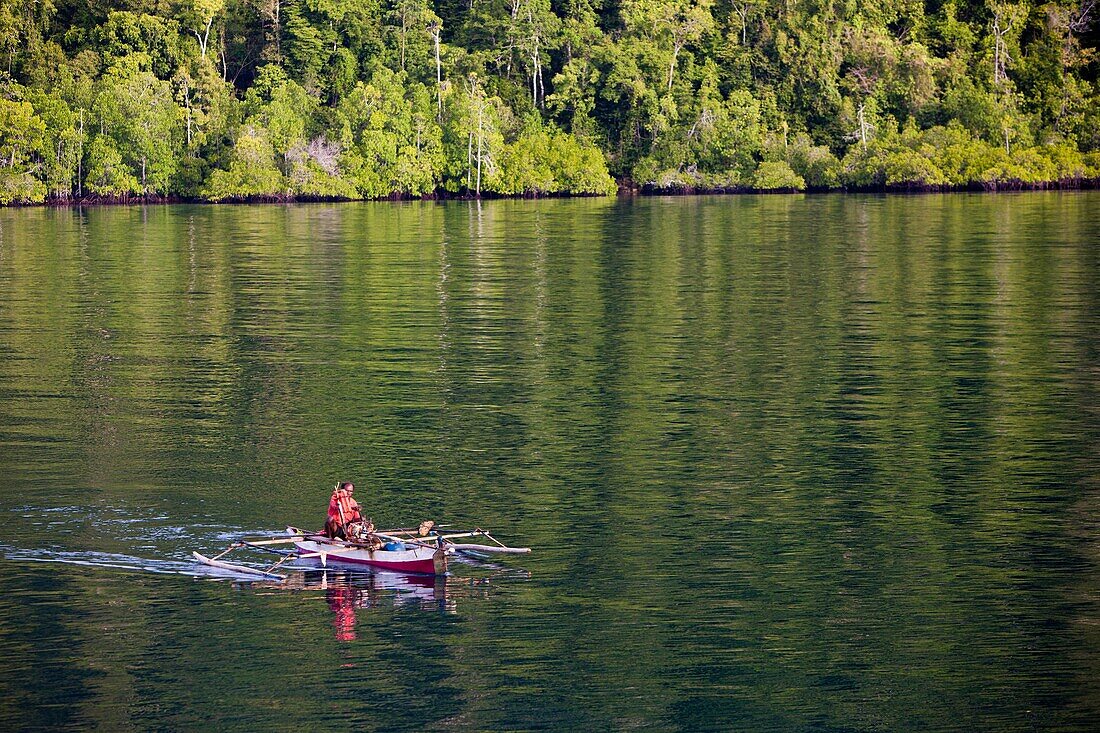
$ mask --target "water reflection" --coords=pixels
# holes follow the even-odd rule
[[[447,593],[447,578],[382,572],[364,574],[327,571],[295,573],[286,581],[289,590],[323,590],[328,604],[335,617],[333,621],[338,641],[355,641],[356,610],[375,609],[380,606],[414,606],[424,610],[433,610],[445,613],[454,613],[457,609],[457,599]]]
[[[183,207],[0,211],[0,502],[7,544],[54,565],[9,562],[0,573],[0,689],[0,710],[53,715],[59,699],[86,701],[58,727],[194,729],[203,721],[243,730],[298,725],[465,729],[1026,729],[1092,730],[1100,713],[1097,584],[1100,315],[1100,198],[1094,193],[1011,196],[803,197],[268,207]],[[86,564],[141,565],[145,557],[188,558],[189,550],[226,544],[210,535],[278,524],[313,525],[331,475],[361,476],[367,504],[381,525],[420,515],[485,526],[534,549],[531,582],[479,582],[491,569],[461,567],[440,588],[331,576],[299,590],[90,569]],[[212,676],[213,661],[254,685],[229,705],[240,717],[222,719],[216,696],[190,693]],[[309,707],[335,693],[360,716]],[[43,667],[51,672],[52,690],[23,681]]]
[[[459,575],[435,576],[397,573],[385,571],[363,572],[327,569],[312,570],[290,569],[286,580],[281,582],[266,581],[236,582],[238,589],[270,593],[322,593],[331,613],[335,638],[340,641],[356,641],[358,612],[382,609],[409,608],[445,614],[456,614],[461,603],[487,599],[496,584],[528,581],[531,575],[527,571],[485,563],[467,564],[451,563],[460,568]]]

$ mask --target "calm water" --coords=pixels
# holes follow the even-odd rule
[[[1100,193],[894,197],[758,197],[520,202],[0,210],[0,727],[123,730],[823,730],[1096,730],[1100,702]],[[445,582],[311,572],[280,586],[211,575],[188,561],[191,550],[216,550],[242,534],[321,524],[331,483],[348,477],[379,526],[433,519],[492,528],[503,540],[536,548],[532,556],[457,564]]]

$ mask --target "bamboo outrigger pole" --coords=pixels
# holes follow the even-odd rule
[[[281,580],[285,580],[286,576],[265,570],[261,570],[241,565],[221,561],[215,558],[208,558],[196,551],[192,554],[198,561],[205,564],[235,572],[266,577]],[[283,562],[286,557],[270,569],[273,569]]]

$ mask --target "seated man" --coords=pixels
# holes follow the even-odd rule
[[[339,482],[335,488],[331,497],[324,529],[325,535],[331,539],[347,539],[347,526],[354,522],[363,522],[359,506],[352,496],[355,486],[350,482]]]

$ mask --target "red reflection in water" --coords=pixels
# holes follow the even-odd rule
[[[324,572],[319,579],[303,575],[288,581],[278,587],[316,588],[324,590],[328,605],[333,614],[333,623],[335,638],[340,641],[356,641],[357,610],[372,608],[391,601],[395,606],[413,604],[425,609],[433,609],[447,613],[455,613],[456,601],[448,596],[446,581],[430,576],[421,576],[381,573],[358,577],[352,586],[346,577],[338,576],[330,581],[329,572]]]
[[[334,586],[327,590],[327,602],[334,615],[335,637],[341,641],[352,641],[356,639],[355,627],[356,623],[356,617],[355,610],[358,592],[355,588],[344,586]]]

